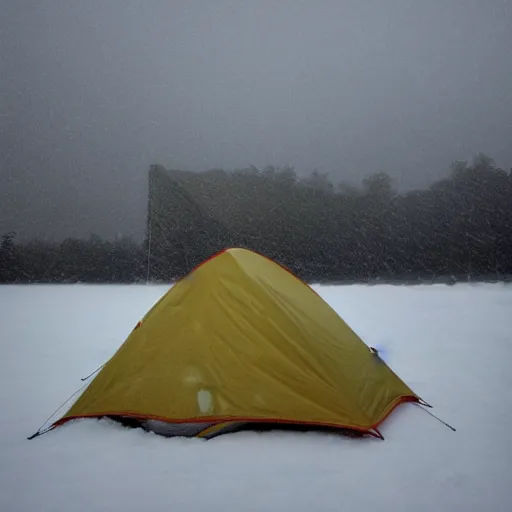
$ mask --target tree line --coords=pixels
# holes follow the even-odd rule
[[[305,178],[299,178],[292,167],[252,167],[236,171],[213,170],[200,173],[168,170],[159,165],[151,166],[149,173],[148,210],[146,239],[139,243],[127,238],[108,241],[93,235],[87,240],[70,239],[57,243],[37,241],[17,245],[14,233],[4,234],[0,244],[0,282],[135,282],[148,280],[162,282],[176,280],[209,256],[227,247],[244,247],[255,250],[279,262],[308,282],[333,282],[386,280],[413,281],[484,279],[503,280],[512,276],[512,173],[499,169],[491,158],[480,153],[470,162],[454,162],[448,176],[425,189],[399,192],[393,186],[391,178],[385,173],[374,174],[364,179],[358,188],[344,183],[336,185],[326,175],[315,171]]]
[[[16,233],[12,232],[4,235],[0,242],[0,282],[9,283],[76,283],[80,282],[99,283],[124,283],[135,282],[143,278],[144,247],[127,237],[111,241],[103,239],[96,235],[92,235],[87,239],[69,238],[59,243],[39,240],[35,240],[22,244],[15,244]]]

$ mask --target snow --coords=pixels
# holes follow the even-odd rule
[[[166,290],[165,286],[115,285],[0,286],[1,355],[0,362],[0,511],[9,512],[139,511],[148,509],[180,511],[373,511],[512,511],[512,453],[509,428],[512,423],[512,389],[510,319],[512,312],[512,286],[500,284],[459,284],[455,286],[319,286],[315,288],[370,345],[382,347],[389,365],[426,400],[434,405],[433,412],[458,429],[454,433],[412,403],[400,406],[381,427],[385,442],[371,438],[355,439],[320,433],[246,432],[221,436],[210,441],[180,438],[168,439],[140,430],[125,429],[109,421],[87,420],[66,425],[32,441],[25,440],[69,396],[82,385],[81,380],[113,354],[142,315]]]

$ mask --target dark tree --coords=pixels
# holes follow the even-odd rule
[[[299,180],[293,168],[268,166],[260,170],[254,166],[232,172],[216,169],[201,173],[167,170],[161,166],[151,166],[149,173],[148,220],[147,238],[140,244],[128,238],[105,240],[93,235],[87,239],[68,239],[59,244],[35,240],[22,245],[14,243],[15,233],[4,234],[0,243],[0,282],[134,282],[147,279],[168,282],[179,278],[205,259],[228,247],[247,247],[274,259],[308,281],[430,280],[452,282],[463,279],[508,279],[512,274],[512,174],[497,168],[493,160],[480,153],[471,163],[455,161],[448,176],[425,189],[398,193],[386,172],[365,177],[359,188],[348,184],[334,186],[327,175],[316,171]]]
[[[15,232],[10,232],[2,236],[0,243],[0,281],[5,283],[14,282],[20,279],[20,266],[18,250],[15,246],[14,241],[16,234]]]

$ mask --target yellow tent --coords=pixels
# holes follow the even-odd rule
[[[377,427],[398,404],[405,401],[423,402],[350,328],[323,299],[307,285],[278,264],[263,256],[244,249],[228,249],[210,258],[173,286],[138,323],[125,342],[105,365],[67,413],[51,427],[58,426],[72,419],[90,417],[109,417],[121,420],[134,419],[143,427],[168,435],[191,435],[207,437],[234,429],[248,423],[313,425],[351,429],[381,437]]]

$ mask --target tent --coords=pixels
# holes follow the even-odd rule
[[[66,414],[53,424],[53,428],[74,419],[107,417],[138,425],[164,435],[211,437],[250,424],[281,424],[337,428],[382,437],[377,427],[400,403],[407,401],[422,403],[421,399],[412,391],[312,288],[276,262],[249,250],[236,248],[222,251],[201,264],[174,285],[136,325],[124,343],[99,372]]]

